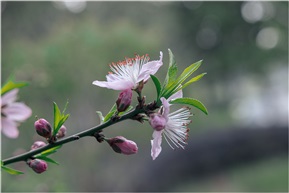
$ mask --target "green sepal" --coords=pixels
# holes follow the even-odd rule
[[[15,169],[9,168],[11,167],[4,166],[2,160],[1,163],[1,169],[2,169],[8,173],[13,175],[17,175],[24,174],[23,172]]]
[[[55,147],[54,147],[44,151],[39,154],[35,155],[38,156],[47,156],[54,153],[60,148],[61,148],[62,145],[60,145]]]
[[[207,109],[203,103],[202,103],[198,100],[191,98],[176,98],[178,99],[171,100],[170,103],[173,104],[180,104],[189,105],[193,106],[197,108],[203,112],[207,115],[208,115],[208,113]]]
[[[35,157],[35,158],[43,160],[48,162],[53,163],[57,165],[59,165],[59,163],[52,159],[45,156],[39,155],[33,157]]]
[[[1,95],[2,95],[13,89],[18,88],[24,87],[30,84],[27,82],[15,82],[12,77],[2,86],[1,91]]]
[[[159,98],[161,90],[161,86],[160,82],[157,77],[153,76],[155,75],[150,75],[151,79],[152,79],[154,84],[156,88],[157,94],[157,100]]]
[[[68,118],[69,116],[69,114],[65,114],[65,112],[68,102],[66,104],[64,109],[62,113],[61,112],[58,106],[55,102],[53,102],[54,106],[54,121],[53,136],[55,136],[61,127]]]
[[[96,114],[99,116],[100,122],[101,125],[104,121],[104,118],[101,111],[96,111]]]
[[[133,109],[133,106],[130,105],[125,111],[119,113],[118,115],[120,116],[124,114]]]
[[[116,113],[117,109],[116,105],[115,103],[108,113],[104,118],[103,122],[106,122],[107,121]]]

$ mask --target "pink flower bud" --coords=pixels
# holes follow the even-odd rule
[[[154,114],[150,114],[149,122],[150,124],[153,128],[154,129],[158,131],[160,131],[165,128],[167,121],[161,114],[157,113],[152,113]]]
[[[35,172],[40,174],[41,173],[45,171],[46,171],[46,170],[48,166],[46,162],[42,160],[38,159],[33,159],[35,160],[30,160],[28,163],[29,167],[33,169]]]
[[[37,149],[46,145],[46,143],[42,141],[35,141],[31,147],[31,150]]]
[[[51,126],[49,122],[42,118],[40,119],[38,119],[34,124],[36,131],[39,135],[43,137],[48,138],[51,136],[51,130],[52,132]]]
[[[56,138],[63,138],[66,134],[67,128],[63,125],[62,125],[58,132],[56,136],[58,137]]]
[[[117,101],[116,100],[117,108],[118,112],[122,112],[126,110],[130,105],[132,100],[132,90],[130,89],[129,89],[122,91],[119,95]]]
[[[127,155],[133,154],[137,153],[138,149],[138,148],[136,143],[121,136],[117,136],[117,137],[109,139],[108,142],[115,152],[120,153]]]

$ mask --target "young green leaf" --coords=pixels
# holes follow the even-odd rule
[[[165,80],[163,87],[165,88],[168,85],[175,81],[178,69],[177,66],[174,56],[171,50],[169,49],[168,48],[169,56],[169,66]]]
[[[101,125],[102,124],[104,120],[104,118],[101,111],[96,111],[96,113],[99,117]]]
[[[195,71],[199,68],[202,62],[202,60],[201,60],[197,62],[192,64],[184,70],[178,78],[173,82],[172,82],[165,87],[162,91],[161,96],[165,97],[166,98],[170,97],[172,95],[178,91],[182,89],[182,83]]]
[[[171,100],[170,103],[173,104],[180,104],[189,105],[193,106],[197,108],[203,112],[204,112],[207,116],[208,112],[205,106],[198,100],[191,98],[179,98],[177,99]]]
[[[154,83],[156,88],[157,94],[157,98],[158,100],[161,90],[161,86],[160,82],[157,77],[153,76],[155,75],[150,75],[152,80],[153,80]]]
[[[52,159],[45,156],[39,155],[34,157],[48,162],[53,163],[57,165],[59,165],[59,163]]]
[[[68,102],[66,104],[63,112],[61,114],[61,112],[57,104],[54,101],[53,105],[54,103],[54,121],[53,136],[55,136],[61,127],[68,118],[69,116],[69,114],[65,114],[65,110],[67,106]]]
[[[57,127],[62,117],[61,114],[60,110],[58,106],[55,102],[53,102],[54,108],[54,128],[53,126],[54,130],[55,132],[55,130]],[[54,133],[53,131],[53,136],[54,134]]]
[[[18,170],[10,168],[10,167],[5,166],[1,165],[1,167],[2,169],[10,174],[15,175],[24,174],[24,173]]]
[[[11,90],[16,88],[20,88],[28,85],[28,83],[26,82],[14,82],[11,77],[10,80],[7,81],[1,89],[1,95],[2,95]]]
[[[115,113],[117,110],[116,103],[115,103],[108,113],[104,118],[103,122],[105,122],[109,120]]]
[[[35,155],[38,156],[47,156],[54,153],[60,148],[61,148],[61,145],[54,147],[44,151],[39,154]]]
[[[199,68],[202,63],[202,60],[201,60],[197,62],[192,64],[184,70],[180,76],[178,77],[177,82],[179,82],[180,85],[184,80],[185,80],[194,72]]]
[[[195,82],[199,80],[205,75],[208,73],[203,73],[194,77],[183,85],[182,88],[183,89],[194,82]]]

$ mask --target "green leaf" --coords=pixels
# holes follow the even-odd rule
[[[205,106],[198,100],[191,98],[180,98],[172,100],[169,102],[172,104],[181,104],[190,105],[195,107],[199,109],[207,115],[208,113],[208,112]]]
[[[61,145],[54,147],[44,151],[37,155],[35,156],[47,156],[54,153],[60,148],[61,148]]]
[[[161,86],[160,82],[157,77],[153,76],[155,75],[150,75],[152,80],[153,80],[154,83],[156,88],[157,94],[157,98],[158,100],[161,90]]]
[[[195,82],[199,80],[205,75],[208,73],[203,73],[199,75],[194,77],[183,85],[182,88],[183,89],[194,82]]]
[[[54,101],[53,105],[54,103],[54,121],[53,136],[55,136],[61,127],[64,123],[69,117],[70,116],[69,114],[65,114],[65,112],[68,102],[66,104],[64,109],[62,113],[61,112],[57,104]]]
[[[108,113],[104,118],[103,122],[105,122],[109,120],[115,113],[117,110],[116,104],[115,103]]]
[[[44,156],[38,155],[40,156],[35,156],[35,158],[43,160],[48,162],[53,163],[57,165],[59,165],[59,163],[52,159],[45,156]]]
[[[199,68],[202,63],[202,60],[201,60],[197,62],[192,64],[184,70],[180,76],[179,77],[177,81],[180,84],[185,80],[194,72]]]
[[[62,112],[62,114],[65,114],[65,112],[67,108],[69,101],[68,103],[68,98],[67,101]]]
[[[54,108],[54,131],[56,129],[62,117],[61,114],[60,110],[58,106],[55,102],[53,102]],[[54,133],[53,134],[54,136]]]
[[[102,124],[104,120],[104,118],[101,111],[96,111],[96,113],[99,117],[101,125]]]
[[[177,66],[174,56],[171,50],[169,49],[168,48],[169,56],[169,66],[165,80],[163,87],[165,87],[175,81],[178,69]]]
[[[201,60],[197,62],[192,64],[184,70],[178,78],[173,82],[169,84],[164,88],[162,94],[160,95],[166,98],[170,97],[172,95],[178,91],[182,89],[182,83],[195,71],[199,68],[202,62],[202,60]]]
[[[14,175],[25,174],[23,172],[15,169],[13,169],[9,167],[1,165],[1,167],[2,169],[10,174]]]
[[[18,88],[24,87],[28,85],[28,83],[26,82],[14,82],[11,77],[10,80],[7,81],[1,89],[1,95],[2,95],[13,89]]]

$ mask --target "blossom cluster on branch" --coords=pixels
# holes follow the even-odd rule
[[[169,49],[169,64],[166,77],[162,85],[155,75],[163,64],[163,54],[161,51],[159,60],[155,60],[151,61],[148,55],[141,56],[137,55],[132,58],[125,58],[125,60],[110,64],[111,71],[106,76],[106,81],[94,80],[93,84],[100,87],[111,89],[118,91],[119,93],[115,103],[107,114],[104,117],[101,112],[97,112],[101,121],[100,125],[94,127],[65,138],[67,128],[63,125],[70,115],[65,113],[67,103],[62,113],[57,104],[53,102],[54,108],[54,119],[52,124],[45,119],[41,118],[35,121],[34,125],[36,133],[44,138],[47,142],[39,141],[34,142],[29,152],[1,161],[2,169],[13,174],[20,174],[20,171],[7,167],[8,164],[20,161],[25,161],[30,168],[37,173],[41,173],[47,170],[48,166],[46,162],[59,164],[48,156],[56,152],[62,145],[87,136],[95,137],[97,141],[101,143],[104,141],[111,146],[114,151],[126,155],[136,154],[138,150],[137,144],[133,141],[120,136],[109,138],[105,137],[103,130],[111,125],[127,119],[135,120],[143,123],[147,121],[153,130],[151,145],[151,154],[153,161],[159,156],[162,150],[162,139],[164,138],[171,148],[184,148],[187,143],[189,129],[188,126],[191,122],[189,118],[193,115],[190,111],[189,105],[197,108],[207,114],[207,109],[200,101],[193,98],[183,97],[183,89],[192,83],[197,81],[203,77],[206,73],[200,74],[186,81],[200,66],[203,61],[199,61],[190,65],[177,77],[178,68],[174,56]],[[1,114],[2,132],[8,137],[17,137],[15,133],[15,127],[16,121],[23,121],[31,115],[31,109],[22,103],[16,103],[15,100],[18,89],[24,85],[9,80],[1,90],[1,97],[2,101],[1,110]],[[150,79],[153,81],[156,91],[156,99],[148,104],[142,91],[146,84]],[[186,105],[175,111],[171,111],[171,105],[181,104]],[[132,106],[133,93],[136,93],[138,103],[134,106]],[[10,126],[6,123],[10,121]]]

